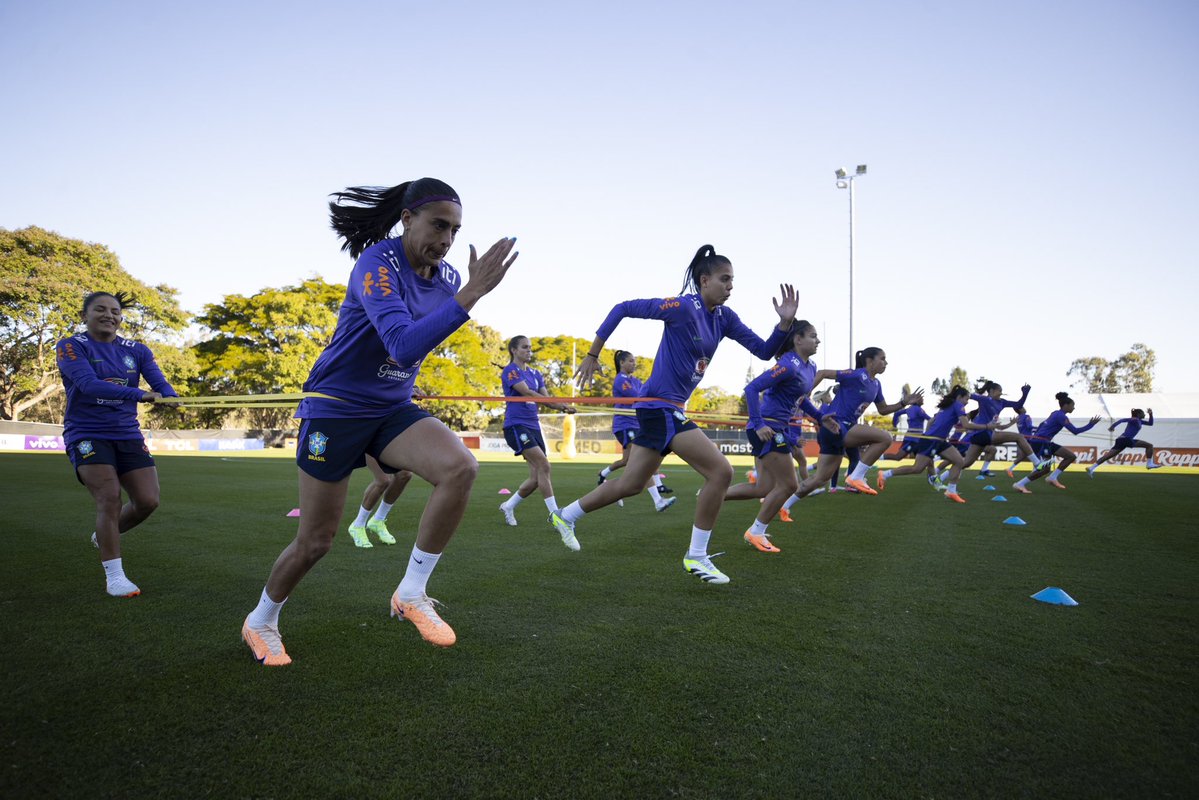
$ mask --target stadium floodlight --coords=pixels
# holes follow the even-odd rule
[[[849,193],[849,316],[848,324],[849,364],[855,364],[854,358],[855,354],[853,338],[854,262],[854,250],[855,236],[854,227],[855,219],[853,179],[867,174],[867,164],[858,164],[854,175],[849,175],[844,168],[838,168],[835,173],[837,179],[836,184],[837,189],[848,189]]]

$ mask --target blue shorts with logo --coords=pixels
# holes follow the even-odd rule
[[[905,436],[899,449],[900,452],[912,455],[918,455],[921,451],[926,440],[922,439],[907,437]]]
[[[613,434],[617,441],[621,444],[622,448],[626,448],[630,446],[640,431],[636,428],[629,429],[618,431],[614,431]]]
[[[366,466],[365,455],[369,454],[377,460],[384,471],[393,474],[400,470],[383,462],[379,456],[389,444],[416,422],[432,416],[427,412],[409,401],[387,416],[378,418],[311,418],[302,420],[297,446],[296,458],[298,467],[319,481],[336,482],[345,478],[355,469]]]
[[[1042,460],[1055,456],[1062,446],[1051,441],[1039,442],[1035,447],[1035,451]]]
[[[918,449],[914,454],[918,456],[922,455],[933,459],[940,454],[954,445],[947,441],[936,439],[929,439],[921,442]]]
[[[969,438],[969,444],[978,446],[984,448],[992,444],[992,430],[980,430],[973,433]]]
[[[118,476],[134,470],[155,466],[155,462],[146,445],[144,439],[139,436],[137,439],[126,439],[116,440],[93,438],[82,439],[67,445],[66,450],[68,457],[75,469],[77,478],[83,483],[77,472],[80,467],[100,464],[114,467]]]
[[[818,429],[817,438],[821,455],[831,455],[842,456],[846,454],[845,437],[853,425],[846,425],[838,420],[839,433],[833,433],[822,425]]]
[[[679,409],[657,408],[640,408],[636,409],[639,430],[634,440],[634,444],[654,450],[664,456],[671,452],[670,442],[677,434],[698,428],[695,423],[687,419],[683,411]]]
[[[505,440],[513,450],[515,455],[521,455],[526,448],[538,447],[545,453],[547,449],[539,426],[513,425],[503,429]]]
[[[792,447],[798,442],[798,436],[792,427],[788,426],[781,430],[776,430],[774,435],[763,441],[758,435],[756,429],[747,427],[746,434],[747,440],[751,446],[755,458],[761,458],[772,452],[782,453],[790,457]]]

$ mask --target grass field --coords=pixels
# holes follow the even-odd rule
[[[484,464],[464,523],[429,585],[460,639],[452,650],[435,649],[386,613],[412,543],[411,528],[427,492],[416,480],[388,519],[401,545],[359,551],[344,533],[283,609],[281,628],[294,665],[268,671],[253,661],[237,635],[278,553],[295,533],[296,468],[282,459],[159,458],[163,505],[151,520],[124,540],[126,571],[145,593],[131,601],[107,598],[91,534],[93,506],[63,457],[0,455],[4,492],[4,557],[0,561],[3,653],[2,797],[731,797],[1194,796],[1199,783],[1199,480],[1178,475],[1066,473],[1066,493],[1038,483],[1027,498],[1007,491],[1011,481],[993,480],[1010,502],[994,503],[972,475],[962,483],[966,506],[950,504],[916,478],[896,479],[881,497],[817,496],[797,506],[797,524],[770,526],[782,554],[759,555],[739,539],[757,506],[728,503],[712,541],[729,586],[704,585],[681,570],[697,478],[683,467],[666,471],[680,502],[660,515],[645,496],[589,516],[578,526],[581,554],[564,549],[535,497],[518,508],[519,528],[503,526],[496,490],[517,484],[525,471],[517,464]],[[554,485],[563,505],[594,485],[594,465],[558,465]],[[1073,609],[1028,599],[1046,586],[1060,586],[1081,603]],[[352,485],[348,522],[367,475],[359,472]],[[1028,527],[1002,526],[1008,515],[1021,515]]]

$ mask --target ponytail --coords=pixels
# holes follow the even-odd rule
[[[959,400],[964,400],[969,394],[965,388],[959,385],[955,385],[951,390],[944,395],[938,403],[937,408],[941,410],[947,409],[955,402]]]
[[[344,241],[341,248],[356,259],[367,248],[388,238],[391,232],[400,221],[403,210],[414,211],[422,205],[432,202],[447,201],[462,205],[456,192],[447,184],[434,178],[422,178],[390,187],[351,187],[331,195],[337,199],[329,204],[331,215],[331,226]]]
[[[620,374],[620,366],[623,360],[632,354],[629,351],[617,350],[614,355],[614,365],[616,373]]]
[[[993,388],[999,387],[999,384],[993,381],[982,378],[981,377],[976,385],[976,393],[981,394],[986,394]]]
[[[701,277],[710,274],[719,266],[732,264],[728,258],[717,254],[711,244],[699,248],[686,270],[683,287],[680,294],[686,294],[688,289],[697,294],[700,290]]]
[[[1069,403],[1073,402],[1068,393],[1063,391],[1055,394],[1055,400],[1056,398],[1060,406],[1064,406]]]

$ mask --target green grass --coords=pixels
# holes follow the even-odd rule
[[[896,479],[881,497],[817,496],[799,504],[796,525],[772,524],[781,555],[760,555],[739,540],[757,505],[728,503],[712,542],[731,585],[705,586],[681,570],[697,477],[683,467],[666,472],[680,502],[658,515],[644,496],[589,516],[578,527],[582,553],[562,548],[537,497],[518,508],[519,528],[503,526],[496,490],[515,485],[526,471],[517,464],[483,464],[467,517],[430,583],[460,641],[445,651],[422,643],[412,626],[388,619],[388,599],[405,565],[414,519],[428,492],[415,481],[389,519],[401,545],[358,551],[343,533],[282,611],[282,629],[294,665],[266,670],[253,661],[237,635],[278,553],[295,533],[296,469],[286,460],[159,458],[163,506],[123,543],[127,572],[145,593],[133,600],[109,599],[91,545],[93,507],[63,457],[1,455],[5,522],[0,573],[4,679],[1,796],[366,797],[1192,796],[1199,783],[1199,588],[1196,481],[1188,476],[1066,473],[1067,493],[1036,483],[1032,497],[1012,495],[997,504],[972,475],[962,483],[968,505],[950,505],[917,478]],[[594,485],[595,465],[557,465],[554,485],[563,505]],[[1028,596],[1049,585],[1062,587],[1082,604],[1074,609],[1039,604]],[[354,478],[347,523],[367,477]],[[1023,529],[999,524],[1014,513],[1029,521]]]

